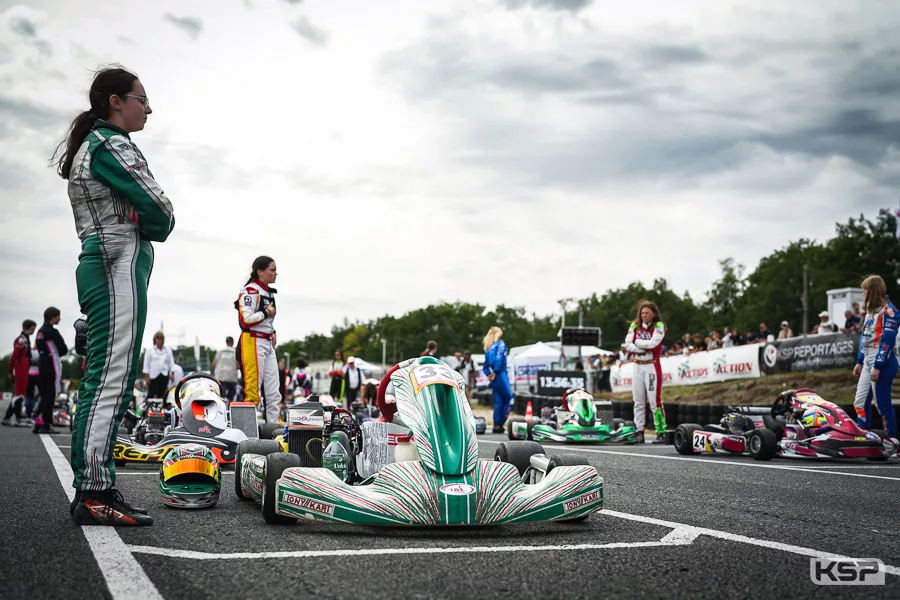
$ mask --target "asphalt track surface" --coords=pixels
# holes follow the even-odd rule
[[[232,490],[233,471],[223,475],[223,491],[218,507],[205,511],[179,511],[163,507],[157,498],[157,470],[132,466],[121,468],[117,484],[129,501],[149,508],[157,523],[148,528],[79,528],[69,520],[67,491],[57,474],[68,463],[70,435],[38,436],[23,428],[1,428],[0,433],[0,478],[5,492],[0,496],[0,598],[230,599],[255,597],[378,598],[759,598],[779,597],[900,598],[900,463],[777,461],[763,463],[736,457],[681,457],[668,445],[565,447],[587,457],[605,479],[606,509],[580,524],[541,523],[476,528],[418,529],[357,527],[304,522],[289,526],[267,526],[256,503],[237,501]],[[831,554],[857,558],[880,558],[889,568],[884,587],[821,587],[810,582],[810,556]],[[482,456],[490,459],[502,435],[480,435]]]

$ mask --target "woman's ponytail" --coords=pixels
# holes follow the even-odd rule
[[[54,153],[53,158],[57,167],[57,172],[61,178],[68,180],[74,159],[77,152],[99,117],[92,110],[88,110],[81,113],[74,119],[69,129],[69,132],[65,140],[61,142]]]
[[[51,164],[56,165],[59,176],[64,179],[69,179],[75,156],[98,119],[109,119],[110,110],[109,97],[118,96],[123,98],[131,92],[135,83],[138,79],[137,75],[119,67],[104,69],[96,73],[89,93],[90,109],[81,113],[73,120],[65,140],[58,145],[51,159]]]

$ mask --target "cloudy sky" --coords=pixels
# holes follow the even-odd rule
[[[176,231],[156,251],[145,345],[162,320],[170,340],[217,345],[237,328],[233,301],[255,255],[272,255],[280,268],[277,327],[282,340],[328,330],[344,318],[366,320],[449,300],[514,305],[545,315],[558,309],[556,301],[665,276],[673,288],[701,299],[719,271],[718,260],[730,256],[752,268],[761,257],[800,235],[824,241],[833,235],[834,222],[895,205],[900,194],[900,15],[895,2],[686,0],[629,2],[576,0],[208,0],[139,2],[108,0],[101,16],[94,2],[67,0],[0,1],[0,272],[8,293],[0,311],[0,340],[13,340],[24,317],[37,319],[48,304],[61,308],[66,339],[79,312],[73,279],[79,248],[64,184],[46,165],[72,118],[86,106],[93,70],[116,61],[139,74],[155,112],[135,139],[176,208]]]

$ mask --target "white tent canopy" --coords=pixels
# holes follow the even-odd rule
[[[581,354],[582,358],[592,357],[599,354],[604,356],[614,354],[612,351],[604,350],[596,346],[581,346]],[[567,346],[565,348],[565,352],[567,357],[577,356],[578,352],[578,346]],[[556,341],[554,342],[550,342],[546,345],[553,347],[555,351],[559,354],[560,343]]]
[[[559,350],[543,342],[537,342],[524,351],[511,358],[511,362],[516,365],[547,365],[560,360],[560,355]]]

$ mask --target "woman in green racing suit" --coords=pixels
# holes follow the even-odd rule
[[[144,87],[137,76],[121,68],[107,68],[96,73],[89,93],[90,109],[75,117],[66,140],[58,148],[57,173],[68,182],[68,192],[82,249],[75,277],[81,310],[87,317],[87,348],[86,367],[79,391],[79,405],[73,428],[71,458],[76,496],[69,510],[78,525],[150,525],[153,521],[144,510],[126,503],[115,485],[113,450],[118,428],[132,397],[147,312],[147,290],[154,257],[151,241],[164,242],[175,226],[172,205],[152,175],[141,152],[129,135],[142,130],[151,110]]]

